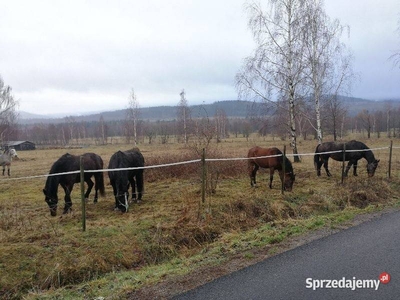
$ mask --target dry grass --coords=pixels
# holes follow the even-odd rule
[[[0,298],[20,298],[28,293],[36,295],[46,290],[80,283],[100,278],[105,274],[122,270],[137,270],[183,256],[188,257],[199,253],[231,232],[242,232],[267,225],[273,226],[285,220],[297,219],[344,210],[350,207],[364,208],[373,206],[378,207],[394,203],[399,194],[400,150],[394,151],[393,179],[387,181],[388,150],[381,150],[374,154],[382,160],[375,177],[369,180],[366,175],[364,160],[359,167],[359,178],[349,177],[344,185],[340,184],[341,164],[334,162],[330,164],[333,177],[316,176],[311,156],[304,156],[301,163],[294,165],[296,180],[293,193],[281,194],[279,177],[275,176],[272,190],[267,189],[268,176],[266,171],[259,171],[258,188],[251,188],[244,161],[232,161],[208,163],[209,180],[215,180],[207,191],[205,204],[201,202],[200,177],[200,163],[145,170],[145,194],[143,203],[132,207],[126,215],[113,211],[113,199],[107,176],[105,176],[107,196],[94,205],[91,201],[87,205],[87,231],[82,233],[79,193],[79,184],[73,192],[73,213],[51,218],[42,191],[45,181],[45,177],[23,180],[2,180],[0,190]],[[47,174],[53,162],[67,151],[62,149],[19,152],[21,159],[12,163],[12,178]],[[198,159],[193,150],[180,144],[152,145],[140,145],[147,166]],[[249,141],[242,139],[228,139],[218,145],[213,151],[213,157],[228,158],[245,157],[248,149],[256,144],[266,147],[275,146],[282,148],[283,142],[254,137]],[[72,154],[94,152],[103,157],[106,167],[109,158],[115,151],[129,149],[128,145],[120,144],[67,150]],[[301,141],[299,147],[300,153],[312,153],[315,147],[315,141]],[[364,141],[372,148],[389,145],[389,140]],[[270,236],[269,243],[279,242],[282,238]]]

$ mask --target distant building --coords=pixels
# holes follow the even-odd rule
[[[18,151],[18,150],[22,151],[23,150],[34,150],[36,149],[36,145],[34,143],[27,141],[7,141],[9,142],[4,142],[2,146],[3,149],[7,147],[12,147],[16,150]]]

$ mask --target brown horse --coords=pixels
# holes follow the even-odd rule
[[[248,158],[253,158],[248,160],[248,170],[251,181],[251,186],[256,186],[256,173],[259,168],[269,168],[270,172],[270,181],[269,186],[272,190],[272,184],[274,171],[278,170],[281,182],[284,182],[284,186],[285,190],[290,191],[292,190],[292,187],[295,180],[295,176],[292,165],[289,159],[285,156],[285,174],[283,174],[283,153],[277,148],[262,148],[258,146],[251,148],[248,152]]]

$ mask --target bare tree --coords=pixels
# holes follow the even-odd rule
[[[137,129],[140,113],[140,108],[139,103],[135,94],[134,89],[132,89],[129,98],[128,107],[126,111],[125,133],[127,140],[128,144],[130,142],[130,138],[132,135],[134,140],[134,144],[136,147],[138,141],[137,134]]]
[[[363,128],[367,131],[367,135],[368,139],[371,137],[371,133],[373,129],[373,125],[374,121],[373,115],[367,110],[363,109],[357,116],[357,118],[360,122]]]
[[[390,58],[393,62],[394,66],[399,67],[400,69],[400,49],[398,49],[394,54],[390,56]],[[398,21],[398,26],[397,31],[400,37],[400,17]]]
[[[246,58],[244,65],[236,76],[236,82],[240,96],[246,96],[250,95],[257,99],[277,104],[276,99],[284,99],[286,104],[284,108],[287,112],[290,138],[295,161],[299,161],[296,137],[296,113],[295,106],[296,100],[299,96],[304,79],[304,63],[303,58],[304,44],[302,30],[304,23],[304,8],[305,0],[269,0],[267,9],[263,9],[260,4],[253,3],[247,6],[249,14],[249,26],[257,46],[252,56]]]
[[[178,109],[177,113],[178,121],[178,127],[179,125],[178,132],[179,132],[183,135],[184,143],[187,144],[188,140],[188,126],[190,118],[190,109],[189,109],[187,100],[185,96],[186,94],[184,89],[183,89],[180,94],[180,100],[178,104]]]
[[[386,120],[386,127],[387,137],[390,138],[391,136],[390,123],[390,119],[392,108],[391,104],[392,103],[389,102],[385,103]]]
[[[321,103],[323,95],[333,94],[328,109],[336,114],[332,118],[335,125],[338,111],[339,100],[337,96],[338,92],[344,88],[352,76],[352,72],[350,55],[346,53],[346,46],[339,40],[345,28],[336,18],[332,22],[324,10],[323,1],[319,0],[306,1],[306,23],[303,30],[305,45],[305,53],[307,65],[307,83],[310,88],[312,97],[315,105],[315,115],[317,138],[319,144],[322,143],[322,130]],[[334,135],[336,138],[336,127],[334,127]]]
[[[217,142],[221,142],[221,139],[225,138],[227,135],[227,131],[228,119],[226,114],[224,110],[218,108],[216,111],[214,118],[215,122],[216,130],[216,134]]]
[[[107,144],[108,134],[108,127],[104,120],[104,119],[103,115],[101,115],[99,120],[98,129],[99,135],[101,142],[102,146],[103,145]]]
[[[342,138],[344,122],[346,118],[347,114],[347,108],[340,99],[340,97],[336,94],[332,95],[327,95],[324,100],[324,108],[322,114],[324,117],[326,129],[332,133],[334,141],[337,141],[338,133],[340,128],[340,135]]]
[[[11,133],[13,126],[12,126],[16,121],[16,114],[15,110],[19,102],[13,98],[12,92],[12,88],[6,85],[0,75],[0,143]]]

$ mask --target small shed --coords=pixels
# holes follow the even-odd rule
[[[13,147],[14,149],[18,151],[27,150],[35,150],[36,148],[36,147],[35,143],[27,141],[9,141],[3,143],[3,148],[8,147]]]

